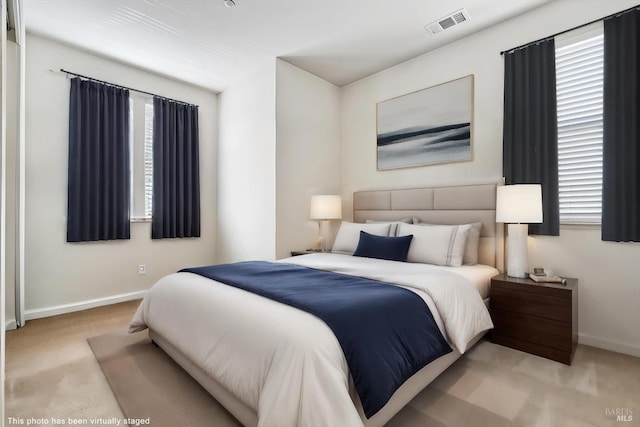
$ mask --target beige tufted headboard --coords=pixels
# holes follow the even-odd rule
[[[435,224],[459,224],[475,222],[482,222],[481,236],[479,250],[479,263],[494,266],[503,272],[504,267],[504,230],[502,224],[495,223],[496,191],[497,183],[476,185],[388,190],[354,192],[353,199],[353,218],[355,222],[364,222],[368,220],[399,220],[407,218],[418,218],[422,221]]]

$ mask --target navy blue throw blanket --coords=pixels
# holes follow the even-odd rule
[[[373,280],[287,264],[253,261],[185,269],[180,271],[194,273],[271,299],[305,311],[321,319],[332,329],[342,348],[367,418],[371,417],[385,405],[396,390],[410,377],[430,362],[452,351],[439,329],[427,305],[418,295],[406,289]]]

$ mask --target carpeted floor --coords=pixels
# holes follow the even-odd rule
[[[189,379],[162,351],[146,340],[146,334],[125,335],[126,326],[137,304],[133,302],[29,322],[25,328],[7,333],[6,411],[4,415],[5,425],[10,416],[19,419],[88,419],[102,417],[103,421],[88,425],[107,426],[111,419],[123,420],[124,415],[150,404],[154,412],[131,413],[131,417],[150,416],[151,425],[221,426],[236,425],[230,415]],[[529,426],[533,427],[640,426],[640,359],[579,345],[571,367],[482,341],[422,392],[389,423],[387,427],[474,427]],[[107,366],[115,367],[116,375],[108,378],[125,413],[120,408],[87,342],[88,337],[100,337],[91,344],[105,346],[103,366],[109,377]],[[173,412],[181,419],[178,424],[164,423]],[[617,421],[616,413],[631,415],[631,421]],[[152,402],[132,404],[145,398]]]
[[[619,425],[615,418],[607,415],[607,409],[628,408],[632,413],[640,408],[640,360],[581,346],[571,367],[486,342],[477,345],[468,356],[460,360],[420,394],[387,425],[429,427],[480,426],[495,427],[516,425],[523,426],[592,426]],[[161,350],[153,345],[143,331],[135,335],[111,334],[90,339],[90,343],[125,415],[134,418],[149,418],[159,427],[180,425],[193,426],[240,426],[229,414]]]
[[[5,403],[4,423],[9,426],[9,417],[23,421],[25,426],[28,420],[47,420],[50,426],[54,420],[64,420],[68,426],[68,418],[83,419],[106,417],[123,417],[120,409],[100,368],[86,340],[89,337],[125,329],[140,301],[133,301],[52,317],[28,321],[23,328],[6,332]],[[96,423],[100,426],[109,424]]]

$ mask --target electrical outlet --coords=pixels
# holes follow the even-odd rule
[[[142,264],[138,265],[138,274],[141,275],[145,275],[146,273],[146,266],[145,264]]]

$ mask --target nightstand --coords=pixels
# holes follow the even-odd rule
[[[307,249],[303,250],[291,251],[291,256],[297,256],[302,255],[315,253],[319,253],[321,252],[320,250],[310,249]]]
[[[515,278],[502,274],[491,278],[490,299],[490,311],[494,326],[491,336],[492,342],[564,363],[570,365],[577,344],[578,328],[578,280],[567,278],[566,284],[537,283],[527,278]]]

